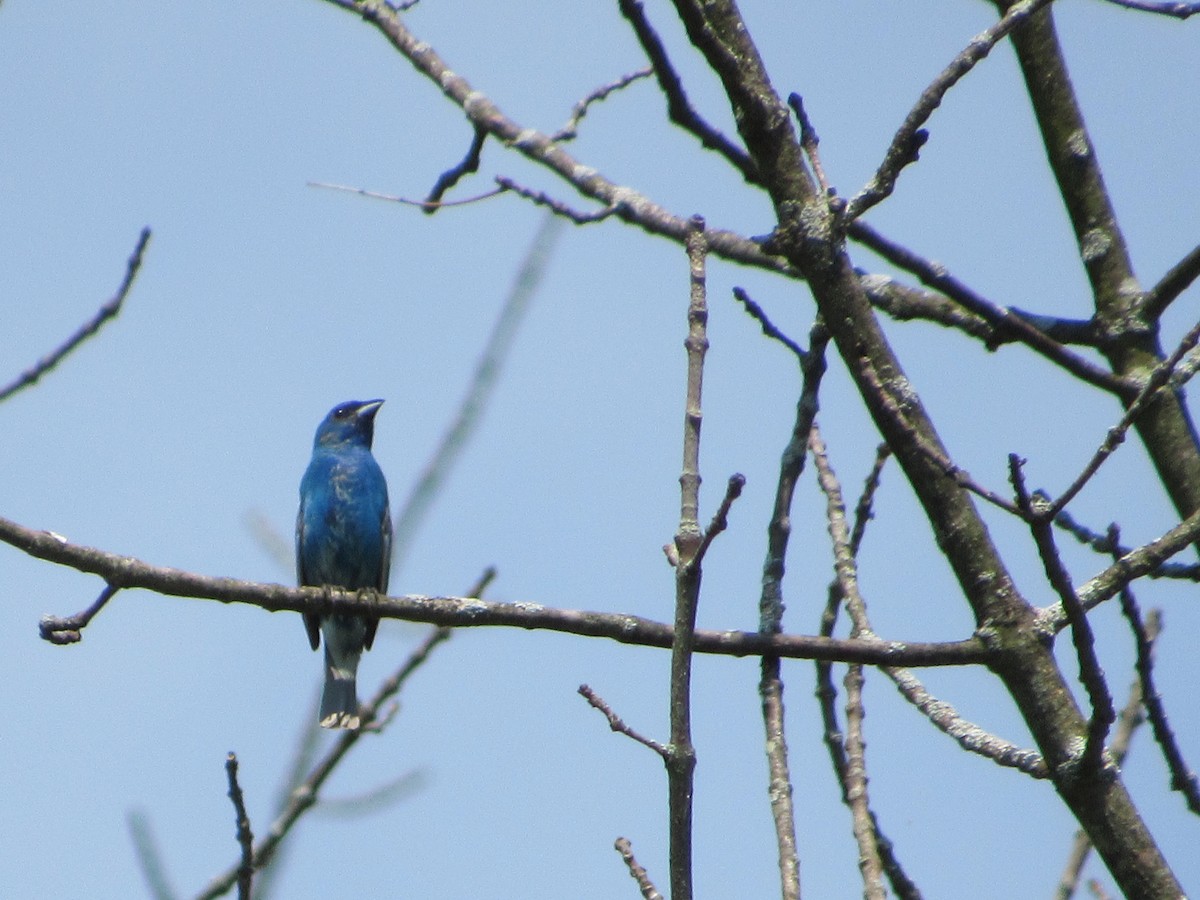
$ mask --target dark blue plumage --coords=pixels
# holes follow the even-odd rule
[[[387,593],[392,537],[386,480],[371,452],[375,417],[383,400],[345,402],[331,410],[316,431],[312,458],[300,484],[300,504],[296,530],[297,576],[301,586],[334,586],[353,590],[372,589]],[[370,650],[379,621],[366,615],[303,615],[312,649],[316,650],[324,635],[326,677],[319,717],[321,726],[335,728],[358,728],[359,720],[355,680],[361,652]]]

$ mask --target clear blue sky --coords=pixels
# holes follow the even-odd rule
[[[335,401],[384,396],[375,449],[399,503],[449,421],[542,212],[509,196],[427,217],[415,209],[305,186],[322,180],[420,198],[471,138],[462,116],[362,21],[314,0],[172,4],[5,0],[0,22],[0,383],[19,373],[78,326],[116,288],[141,227],[155,229],[142,274],[120,319],[37,386],[0,407],[6,477],[0,479],[0,515],[97,547],[207,574],[291,583],[291,568],[267,554],[245,523],[256,512],[289,539],[314,426]],[[0,884],[6,897],[127,898],[145,893],[125,822],[130,809],[149,817],[174,886],[188,897],[236,858],[223,757],[237,751],[253,827],[262,833],[321,674],[298,616],[132,592],[121,594],[72,648],[38,640],[38,617],[82,610],[103,585],[0,546],[0,649],[8,674],[0,698]],[[277,896],[604,898],[637,896],[611,841],[625,834],[661,888],[667,886],[665,777],[654,755],[615,734],[574,692],[587,681],[635,728],[665,739],[667,653],[545,633],[481,630],[458,633],[409,684],[389,732],[364,740],[327,788],[329,798],[353,796],[415,770],[423,784],[405,800],[361,819],[314,814],[297,828]],[[492,598],[671,618],[672,574],[660,553],[677,521],[687,272],[682,249],[612,222],[565,232],[478,436],[433,511],[392,591],[453,595],[496,564]],[[872,223],[947,265],[995,302],[1064,315],[1087,315],[1089,296],[1008,47],[1002,46],[952,93],[931,121],[932,140]],[[904,703],[881,675],[868,673],[866,722],[872,797],[901,858],[929,897],[1049,896],[1075,827],[1048,787],[964,754]],[[1200,227],[1197,26],[1131,14],[1094,0],[1067,0],[1055,6],[1068,57],[1140,277],[1149,286],[1196,242]],[[741,4],[781,91],[801,91],[817,127],[829,179],[849,195],[868,177],[918,92],[993,15],[990,3],[745,3]],[[749,485],[708,560],[699,620],[704,627],[753,628],[769,506],[798,388],[794,362],[732,303],[730,288],[744,285],[794,337],[804,338],[813,307],[802,287],[714,262],[702,456],[706,521],[728,474],[744,472]],[[1026,455],[1033,483],[1061,490],[1119,415],[1114,406],[1018,348],[989,355],[966,339],[920,323],[885,325],[959,464],[1000,490],[1008,451]],[[414,30],[516,120],[553,132],[583,94],[645,63],[614,2],[424,3],[408,16]],[[699,659],[696,671],[697,893],[708,898],[777,894],[754,660]],[[753,235],[770,230],[770,206],[688,137],[664,124],[659,91],[645,81],[593,108],[572,153],[674,211]],[[967,636],[972,622],[898,472],[888,471],[864,550],[861,577],[878,632],[891,639],[934,640]],[[858,895],[856,853],[823,748],[809,662],[784,666],[804,889],[814,899]],[[1194,637],[1200,625],[1193,589],[1156,585],[1143,604],[1166,604],[1160,683],[1185,753],[1200,757]],[[1152,539],[1175,520],[1134,444],[1119,452],[1075,508],[1097,527],[1118,518],[1130,543]],[[1197,832],[1146,734],[1138,734],[1126,778],[1182,882],[1200,890]],[[786,628],[813,631],[831,574],[821,498],[807,474],[797,497]],[[835,466],[853,495],[878,442],[836,360],[826,381],[822,419]],[[1022,745],[1030,740],[994,681],[980,672],[936,671],[927,684],[966,716]],[[700,108],[733,132],[715,83],[686,52],[667,3],[648,3]],[[489,142],[481,171],[456,196],[480,193],[498,173],[575,200],[548,176]],[[1050,603],[1027,534],[989,511],[994,533],[1034,602]],[[1125,697],[1132,643],[1111,605],[1094,616],[1114,693]],[[392,622],[362,663],[363,694],[398,665],[421,632]],[[1196,320],[1195,288],[1168,315],[1166,344]],[[1069,549],[1077,581],[1096,573],[1103,561]]]

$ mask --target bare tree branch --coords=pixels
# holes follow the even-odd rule
[[[919,149],[929,137],[922,127],[941,103],[948,91],[980,61],[988,55],[998,42],[1052,0],[1023,0],[1011,5],[1000,20],[973,39],[935,79],[923,93],[895,135],[878,170],[871,180],[849,203],[846,213],[847,220],[852,221],[890,195],[903,168],[917,159]]]
[[[1121,608],[1135,638],[1136,652],[1136,667],[1143,703],[1156,741],[1159,745],[1171,776],[1171,789],[1182,793],[1189,811],[1200,816],[1200,781],[1185,761],[1167,717],[1165,706],[1154,682],[1154,640],[1158,630],[1158,622],[1153,620],[1148,624],[1143,621],[1139,606],[1127,584],[1120,592]],[[1114,533],[1114,544],[1118,540]]]
[[[63,343],[38,361],[9,384],[0,388],[0,402],[4,401],[21,390],[34,384],[89,338],[98,332],[104,324],[118,315],[140,269],[144,253],[151,236],[151,231],[148,227],[143,229],[133,252],[128,261],[124,277],[115,294],[98,309],[95,314]]]
[[[704,148],[716,151],[740,172],[747,183],[758,184],[759,180],[756,167],[746,152],[700,116],[692,106],[683,87],[681,79],[671,63],[661,40],[646,16],[641,0],[617,0],[622,14],[629,22],[651,65],[659,85],[667,100],[667,112],[670,120],[698,138]]]
[[[1082,543],[1099,553],[1109,556],[1122,557],[1131,552],[1131,548],[1118,544],[1112,544],[1111,530],[1108,534],[1101,534],[1090,529],[1075,520],[1065,509],[1055,515],[1054,524],[1069,533]],[[1194,581],[1200,581],[1200,564],[1163,563],[1145,574],[1150,578],[1171,578]]]
[[[673,638],[672,626],[635,616],[551,608],[532,602],[496,603],[469,597],[432,597],[421,595],[374,597],[339,589],[299,588],[219,577],[212,578],[176,569],[153,566],[136,559],[69,543],[54,533],[33,531],[0,517],[0,540],[34,557],[97,575],[122,588],[142,588],[166,595],[254,605],[269,612],[368,613],[377,617],[455,627],[521,627],[608,638],[626,644],[670,648]],[[954,642],[874,641],[841,640],[800,635],[766,635],[750,632],[697,630],[694,641],[695,652],[740,656],[775,654],[782,657],[913,666],[983,665],[991,654],[977,637]]]
[[[604,85],[594,90],[574,105],[570,117],[560,130],[551,135],[551,139],[558,142],[563,142],[571,140],[577,136],[579,126],[592,104],[604,100],[613,93],[623,89],[638,80],[649,77],[653,73],[651,68],[644,68],[625,75],[613,82]]]
[[[938,291],[992,326],[996,335],[986,342],[990,348],[998,346],[1006,340],[1018,341],[1086,383],[1118,396],[1131,398],[1136,392],[1136,387],[1071,351],[1034,324],[1029,315],[1000,307],[980,295],[950,273],[944,265],[924,258],[911,250],[886,238],[865,222],[855,221],[847,231],[850,237],[868,247],[894,265],[912,273],[925,285]]]
[[[691,678],[694,632],[702,575],[702,566],[705,538],[698,521],[700,476],[699,459],[702,404],[703,361],[709,345],[707,335],[706,258],[705,225],[700,215],[690,220],[687,244],[690,289],[687,316],[687,372],[679,526],[674,540],[677,562],[675,566],[675,608],[670,677],[670,739],[664,759],[668,777],[671,900],[692,900],[692,818],[696,754],[691,735]]]
[[[809,349],[805,351],[780,332],[743,290],[735,288],[734,293],[761,325],[764,334],[781,342],[796,355],[802,374],[802,385],[791,436],[782,453],[772,515],[768,527],[767,551],[763,566],[762,588],[759,605],[761,633],[781,634],[784,610],[782,581],[785,573],[787,549],[791,533],[790,514],[796,485],[803,470],[809,434],[819,406],[819,387],[826,368],[825,355],[829,335],[818,321],[810,330]],[[769,776],[768,789],[776,835],[783,900],[797,900],[800,896],[800,869],[785,724],[781,662],[778,656],[763,656],[759,686],[764,727]]]
[[[1200,245],[1197,245],[1163,276],[1161,280],[1143,297],[1143,314],[1153,320],[1159,319],[1168,306],[1191,285],[1200,274]]]
[[[672,214],[633,189],[610,182],[595,169],[578,163],[562,146],[547,135],[511,120],[484,94],[474,89],[468,81],[447,65],[429,44],[418,39],[394,10],[381,0],[325,0],[360,18],[375,28],[423,75],[436,85],[449,100],[463,110],[473,124],[482,126],[503,145],[516,151],[531,161],[552,171],[586,197],[619,209],[618,216],[652,234],[666,237],[682,245],[686,239],[689,220]],[[754,241],[729,231],[715,229],[705,232],[710,252],[724,259],[777,272],[789,272],[786,263],[766,253]]]
[[[475,123],[473,138],[467,152],[461,161],[440,175],[432,188],[423,205],[424,213],[432,215],[442,207],[442,197],[464,177],[478,171],[482,149],[488,133],[481,125]]]
[[[1127,755],[1134,732],[1145,721],[1140,681],[1135,680],[1130,688],[1128,700],[1118,716],[1110,748],[1114,761],[1118,767],[1122,766]],[[1055,892],[1055,900],[1070,900],[1077,889],[1079,878],[1092,847],[1085,831],[1080,830],[1076,833],[1072,848]],[[1159,623],[1157,611],[1153,611],[1147,622],[1148,636],[1152,642],[1157,636]]]
[[[619,837],[614,843],[615,848],[621,856],[627,867],[631,876],[635,879],[642,894],[644,900],[663,900],[662,896],[650,880],[645,868],[640,865],[634,856],[631,844],[627,838]]]
[[[1127,406],[1126,411],[1119,423],[1108,431],[1105,439],[1081,473],[1069,487],[1051,503],[1046,515],[1052,518],[1069,504],[1087,484],[1104,462],[1124,440],[1126,433],[1148,406],[1159,391],[1170,383],[1172,374],[1185,355],[1196,346],[1200,338],[1200,321],[1183,338],[1173,353],[1153,370],[1138,393]]]
[[[251,900],[254,867],[253,862],[253,836],[248,815],[245,806],[243,793],[238,780],[238,761],[236,755],[231,752],[227,756],[226,769],[229,788],[228,793],[235,810],[236,836],[241,853],[237,874],[238,900]]]
[[[1178,18],[1183,20],[1200,11],[1200,3],[1176,2],[1169,0],[1162,0],[1158,2],[1154,0],[1106,0],[1114,5],[1133,10],[1148,12]]]
[[[1052,521],[1053,515],[1043,497],[1030,495],[1026,487],[1022,470],[1023,461],[1016,454],[1009,454],[1010,475],[1019,506],[1025,511],[1048,580],[1059,597],[1068,619],[1079,668],[1079,679],[1087,692],[1091,708],[1085,747],[1078,764],[1086,770],[1099,770],[1105,767],[1104,752],[1108,731],[1116,719],[1116,710],[1096,651],[1094,636],[1084,607],[1075,591],[1054,540]]]
[[[578,693],[585,698],[590,705],[602,713],[606,718],[612,731],[622,734],[654,751],[662,758],[666,760],[668,752],[667,747],[660,742],[644,736],[626,724],[622,718],[615,713],[606,701],[598,695],[590,686],[583,684],[578,688]]]

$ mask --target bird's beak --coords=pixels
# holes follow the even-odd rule
[[[382,399],[367,401],[361,404],[356,413],[356,417],[361,419],[372,420],[379,410],[385,401]]]

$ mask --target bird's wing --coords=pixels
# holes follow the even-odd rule
[[[385,504],[380,524],[381,540],[380,568],[377,578],[376,585],[380,594],[386,594],[388,590],[391,563],[393,527],[388,506]],[[370,650],[379,624],[378,618],[368,617],[364,642],[365,650]]]
[[[296,554],[297,582],[301,587],[308,584],[307,574],[305,570],[303,549],[304,529],[304,502],[302,497],[296,525]],[[314,651],[318,649],[320,640],[320,621],[317,615],[309,613],[303,613],[303,620],[311,647]]]

